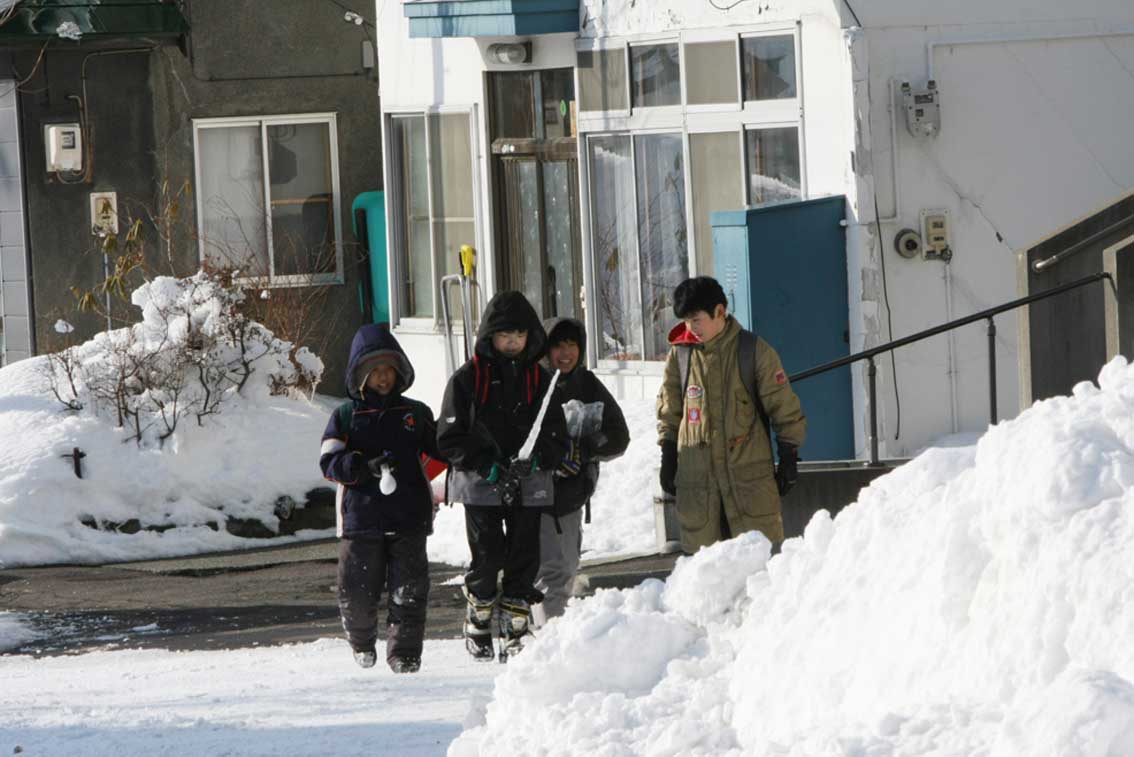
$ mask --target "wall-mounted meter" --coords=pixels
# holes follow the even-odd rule
[[[83,154],[82,133],[80,124],[75,123],[44,124],[44,139],[46,154],[46,168],[48,172],[77,172],[83,170]]]
[[[905,111],[907,128],[914,137],[934,137],[940,132],[940,100],[935,80],[929,80],[925,89],[916,90],[912,88],[909,82],[902,82],[900,86],[900,95],[902,99],[902,105]]]
[[[924,253],[924,258],[928,260],[938,259],[948,263],[954,254],[951,248],[948,210],[923,210],[919,213],[923,232],[922,236]]]

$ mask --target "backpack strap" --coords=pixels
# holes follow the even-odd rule
[[[753,403],[760,420],[771,443],[771,427],[770,420],[760,397],[757,382],[757,354],[758,336],[753,332],[742,328],[738,337],[738,366],[743,384]]]
[[[681,393],[682,401],[684,402],[689,376],[692,351],[692,346],[687,344],[675,345],[677,352],[679,370],[681,382]]]

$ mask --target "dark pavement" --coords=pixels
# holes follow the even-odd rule
[[[337,539],[222,554],[97,566],[55,566],[0,570],[0,609],[22,614],[41,635],[39,639],[0,654],[67,654],[99,649],[156,648],[175,650],[223,649],[302,642],[341,634],[335,597]],[[465,605],[459,583],[461,568],[432,563],[427,638],[459,638]],[[669,574],[677,555],[646,556],[594,564],[585,562],[581,574],[587,577],[591,592],[598,588],[631,587],[650,577],[663,578]]]

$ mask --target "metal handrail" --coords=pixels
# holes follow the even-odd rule
[[[863,360],[868,360],[868,371],[870,402],[870,433],[871,455],[870,465],[879,466],[876,390],[876,367],[874,359],[877,355],[944,333],[981,320],[988,320],[990,421],[993,425],[997,420],[997,402],[995,340],[996,332],[994,316],[1104,279],[1108,280],[1114,285],[1113,277],[1107,272],[1099,272],[1039,293],[1016,299],[995,307],[984,310],[879,346],[790,375],[789,380],[793,383]]]

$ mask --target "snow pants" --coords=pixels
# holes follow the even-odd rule
[[[532,507],[473,506],[465,504],[466,533],[471,555],[470,567],[465,575],[465,584],[469,592],[482,600],[490,600],[497,595],[497,575],[503,569],[502,595],[514,599],[521,599],[534,604],[543,598],[534,585],[540,562],[540,510]]]
[[[581,552],[583,511],[581,509],[559,517],[559,523],[562,533],[557,533],[553,516],[546,513],[542,514],[540,530],[540,566],[535,586],[545,595],[542,604],[544,616],[548,619],[562,615],[571,596],[579,565]]]
[[[338,601],[343,626],[352,649],[360,652],[374,647],[378,637],[378,611],[383,589],[388,592],[386,657],[388,661],[396,657],[421,658],[429,587],[429,571],[426,550],[426,535],[389,534],[379,537],[341,538],[338,567]]]

